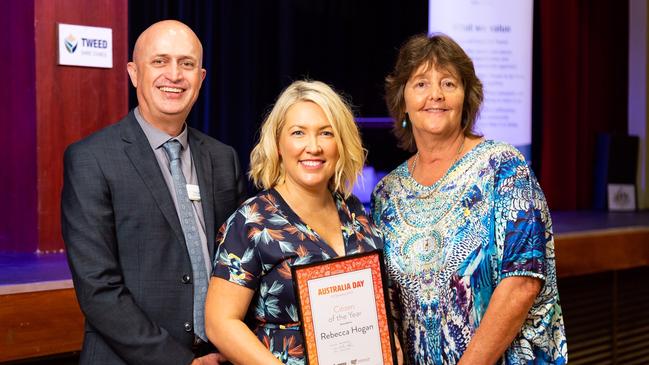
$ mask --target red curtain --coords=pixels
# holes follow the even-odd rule
[[[539,0],[541,49],[541,136],[542,140],[540,180],[551,209],[568,210],[592,208],[593,182],[593,167],[601,161],[594,161],[596,133],[627,134],[628,8],[628,1],[617,2],[598,0]]]

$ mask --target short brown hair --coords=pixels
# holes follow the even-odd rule
[[[463,85],[465,93],[461,122],[463,133],[467,136],[480,136],[474,129],[479,110],[483,100],[483,87],[475,72],[473,62],[459,45],[447,35],[441,34],[433,34],[429,36],[425,34],[418,34],[409,39],[400,47],[394,70],[385,78],[385,98],[388,110],[394,121],[393,131],[399,142],[399,147],[409,151],[414,151],[416,147],[411,123],[403,127],[402,122],[406,117],[404,93],[405,86],[412,75],[419,67],[425,64],[450,71],[456,71]]]

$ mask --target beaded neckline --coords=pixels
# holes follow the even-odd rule
[[[457,162],[464,147],[466,139],[464,136],[461,144],[456,152],[453,162],[451,165],[452,166]],[[410,172],[411,177],[414,177],[414,174],[417,162],[420,154],[418,150],[413,160],[412,166]]]
[[[399,175],[405,188],[413,194],[413,197],[426,198],[436,191],[441,186],[446,184],[450,175],[465,161],[474,157],[480,151],[497,142],[491,140],[485,139],[456,160],[449,168],[443,176],[431,185],[424,185],[415,180],[410,171],[407,160],[402,163],[397,169]]]

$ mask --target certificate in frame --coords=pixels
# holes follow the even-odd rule
[[[305,348],[305,356],[309,365],[326,364],[396,364],[396,355],[385,282],[382,250],[376,250],[371,252],[346,256],[321,262],[292,267],[292,272]]]

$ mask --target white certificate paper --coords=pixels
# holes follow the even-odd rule
[[[384,269],[382,251],[375,251],[347,256],[316,263],[295,266],[291,268],[299,307],[298,313],[300,320],[308,365],[375,365],[396,363],[393,332],[390,318],[389,307],[386,303],[387,293],[384,283]]]
[[[383,364],[380,337],[372,280],[372,273],[370,269],[361,270],[307,281],[313,314],[313,323],[318,354],[318,362],[324,364],[336,364],[342,359],[349,359],[349,363],[354,360],[359,363],[376,364]],[[357,359],[358,349],[366,349],[363,359]]]

